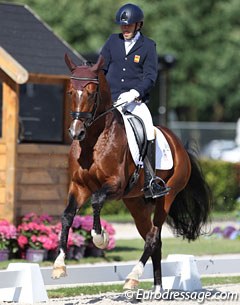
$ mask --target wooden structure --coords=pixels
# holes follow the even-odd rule
[[[16,222],[18,218],[29,212],[35,212],[39,214],[46,213],[53,215],[60,215],[65,204],[68,186],[68,162],[69,140],[67,133],[69,122],[69,112],[66,94],[66,88],[69,77],[69,73],[63,59],[66,52],[78,63],[85,60],[59,38],[25,5],[8,4],[1,3],[0,8],[0,84],[2,84],[2,96],[0,100],[2,104],[2,134],[0,140],[0,218],[8,219],[9,221]],[[32,143],[23,144],[18,142],[19,128],[19,109],[21,101],[19,92],[23,84],[57,84],[62,86],[63,96],[59,103],[64,108],[62,121],[64,133],[62,143],[57,144],[51,143],[46,144]]]

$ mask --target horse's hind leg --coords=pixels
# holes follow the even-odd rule
[[[161,292],[162,288],[162,281],[161,262],[161,255],[162,257],[161,250],[162,246],[161,237],[161,232],[159,228],[158,237],[158,242],[156,246],[151,255],[151,256],[153,267],[154,284],[154,288],[155,292]]]
[[[155,291],[159,292],[162,288],[161,256],[161,249],[162,245],[161,238],[161,232],[162,226],[166,218],[171,205],[173,199],[175,195],[171,193],[172,194],[167,195],[168,198],[164,197],[159,198],[155,200],[155,207],[152,206],[152,211],[154,208],[154,212],[153,223],[151,220],[151,211],[146,209],[151,208],[151,204],[144,204],[146,205],[141,207],[135,204],[137,203],[130,202],[127,206],[131,212],[135,220],[135,222],[139,232],[145,241],[144,251],[138,263],[129,274],[125,283],[124,289],[133,289],[137,287],[140,278],[143,272],[143,269],[150,256],[152,259],[154,279],[154,287]]]
[[[154,281],[154,288],[156,292],[160,292],[162,289],[162,270],[161,266],[162,254],[162,246],[161,233],[162,227],[166,219],[173,201],[176,195],[176,194],[172,189],[167,196],[162,197],[157,199],[156,202],[153,220],[153,224],[158,228],[159,228],[158,235],[158,242],[151,255],[153,267]]]
[[[77,203],[75,199],[73,194],[70,194],[68,200],[68,204],[63,214],[61,219],[62,227],[59,245],[59,253],[54,263],[52,275],[52,278],[56,279],[61,277],[66,276],[66,268],[65,263],[64,261],[67,250],[67,245],[69,230],[72,224],[77,208]]]
[[[125,282],[124,289],[134,289],[138,286],[139,282],[139,280],[143,272],[144,267],[148,260],[150,256],[153,258],[157,257],[157,255],[160,262],[160,258],[158,255],[160,247],[160,232],[158,227],[153,226],[146,236],[143,254],[142,255],[139,261],[128,275]],[[154,260],[155,265],[154,276],[154,286],[156,287],[160,285],[161,272],[160,268],[161,267],[156,265],[156,260]]]
[[[102,229],[100,219],[100,213],[107,196],[107,190],[104,188],[93,193],[92,198],[93,218],[93,228],[91,232],[91,233],[95,246],[101,249],[105,249],[108,245],[109,241],[109,237],[107,233]]]

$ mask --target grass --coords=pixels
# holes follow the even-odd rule
[[[163,258],[165,258],[170,254],[180,253],[183,254],[189,254],[197,256],[205,255],[228,254],[235,253],[239,253],[239,240],[207,239],[203,237],[198,240],[190,243],[180,238],[173,238],[163,239],[162,251],[163,253]],[[133,240],[121,240],[117,241],[116,247],[113,251],[109,251],[106,256],[110,261],[121,261],[134,260],[139,259],[142,252],[143,247],[144,243],[141,239],[135,239]]]
[[[205,286],[219,285],[234,284],[240,284],[240,276],[225,276],[223,277],[205,277],[201,278],[202,285]]]
[[[130,213],[125,213],[123,214],[124,213],[120,214],[106,215],[105,215],[100,216],[109,222],[116,223],[133,223],[133,219]]]
[[[209,239],[202,237],[194,242],[190,243],[180,238],[173,238],[163,239],[162,251],[163,253],[163,258],[166,258],[170,254],[189,254],[197,256],[206,255],[229,254],[235,253],[239,253],[239,240],[217,239]],[[65,263],[70,264],[78,264],[104,262],[123,261],[138,260],[141,255],[143,250],[144,244],[143,240],[139,238],[140,239],[126,240],[117,240],[115,249],[105,252],[105,258],[93,258],[95,257],[84,258],[79,261],[70,260]],[[23,262],[23,260],[12,260],[0,262],[0,269],[5,269],[10,262]],[[42,266],[51,266],[53,262],[45,261],[40,264]]]
[[[91,295],[103,293],[110,292],[120,293],[123,292],[123,285],[121,284],[114,284],[110,285],[97,285],[85,286],[81,286],[66,288],[61,288],[53,290],[49,290],[48,293],[49,298],[53,298],[72,297],[78,296],[82,294],[86,294]],[[239,284],[240,282],[240,276],[232,276],[230,277],[205,277],[201,278],[202,285],[205,287],[206,286],[218,285],[223,284]],[[139,288],[148,290],[152,288],[152,282],[140,282]]]
[[[223,211],[225,212],[217,211],[213,211],[211,215],[212,222],[213,221],[232,221],[236,220],[237,211],[227,211],[229,212]],[[121,223],[125,223],[129,222],[133,223],[133,219],[130,213],[123,213],[119,214],[107,215],[102,215],[102,219],[103,218],[110,222]]]
[[[211,216],[213,222],[214,221],[236,221],[236,219],[238,211],[227,211],[229,212],[223,211],[224,212],[218,211],[214,211]]]
[[[191,254],[196,256],[222,254],[239,253],[239,240],[208,239],[203,237],[196,241],[191,243],[189,243],[179,238],[171,238],[163,240],[163,258],[166,258],[170,254],[174,254],[178,253],[183,254]],[[102,262],[121,261],[138,260],[141,256],[144,244],[143,240],[139,238],[140,239],[126,240],[117,240],[116,246],[114,250],[106,251],[104,258],[84,258],[79,261],[66,261],[67,265],[76,264],[93,263]],[[47,295],[51,298],[71,297],[78,296],[81,294],[96,294],[108,292],[116,292],[121,293],[123,284],[115,284],[113,285],[97,285],[85,286],[66,288],[61,288],[54,290],[49,290]],[[240,276],[235,276],[231,277],[202,277],[202,285],[205,286],[215,285],[219,284],[240,283]],[[0,262],[0,269],[5,269],[10,262],[23,262],[23,260],[11,260],[9,261]],[[153,283],[149,282],[142,282],[139,287],[143,289],[151,289]],[[52,262],[42,262],[40,266],[48,266],[52,265]]]

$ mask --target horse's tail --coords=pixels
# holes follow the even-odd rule
[[[207,221],[210,213],[212,201],[211,193],[207,183],[204,179],[201,168],[197,159],[189,151],[188,153],[191,164],[191,173],[190,178],[186,186],[176,197],[170,209],[168,218],[166,222],[170,225],[177,236],[182,236],[190,241],[197,239],[202,233],[202,229],[204,225]]]

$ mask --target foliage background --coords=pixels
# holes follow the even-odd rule
[[[227,213],[233,211],[240,211],[239,194],[240,172],[240,165],[232,163],[224,162],[220,160],[212,160],[202,159],[200,163],[204,177],[210,188],[213,201],[212,211],[217,212],[221,211]],[[102,210],[101,215],[109,215],[130,214],[122,201],[113,200],[105,202]],[[81,209],[81,213],[86,214],[92,214],[92,208],[90,202]]]
[[[142,0],[136,0],[133,2],[141,7],[145,14],[143,33],[156,41],[158,54],[172,54],[177,60],[177,64],[171,72],[171,88],[169,100],[169,108],[175,110],[180,120],[225,121],[237,121],[240,111],[239,93],[240,85],[240,58],[239,54],[240,38],[240,9],[239,0],[180,0],[165,1],[161,0],[153,0],[149,2]],[[63,38],[82,55],[93,52],[98,52],[110,34],[119,30],[114,23],[115,13],[119,7],[128,1],[112,0],[73,0],[69,1],[65,0],[16,0],[7,2],[25,3],[44,20],[59,36]]]

